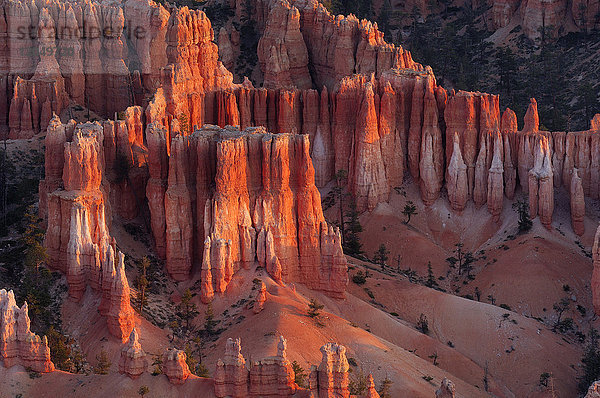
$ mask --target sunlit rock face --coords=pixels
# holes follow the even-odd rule
[[[30,331],[30,320],[28,314],[28,306],[26,301],[20,309],[16,304],[14,294],[12,290],[7,292],[5,289],[0,289],[0,360],[3,366],[8,368],[17,365],[21,365],[26,368],[30,368],[35,372],[45,373],[54,371],[54,364],[51,362],[50,353],[46,336],[42,338]]]
[[[202,266],[202,296],[204,301],[210,301],[215,294],[224,292],[234,273],[241,268],[249,268],[257,261],[276,281],[301,282],[314,289],[324,291],[334,297],[343,297],[347,281],[347,265],[341,249],[340,232],[325,223],[320,203],[320,195],[314,183],[314,172],[309,154],[309,141],[307,135],[271,134],[260,128],[239,130],[206,126],[188,136],[177,135],[171,143],[163,211],[152,211],[155,236],[166,236],[166,268],[175,279],[186,279],[195,263]],[[165,157],[166,145],[150,145],[150,157],[157,159]],[[165,129],[153,129],[153,142],[164,142]],[[157,170],[150,174],[165,175]]]

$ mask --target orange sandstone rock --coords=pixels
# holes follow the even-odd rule
[[[436,396],[436,398],[454,398],[455,396],[455,387],[454,383],[446,378],[444,378],[441,383],[440,388],[435,392]]]
[[[235,340],[229,338],[226,344],[224,360],[219,359],[216,366],[215,375],[215,394],[217,398],[231,397],[238,398],[247,397],[249,392],[249,373],[246,367],[246,362],[241,353],[241,342],[239,338]]]
[[[500,134],[497,134],[495,138],[494,147],[494,152],[491,165],[488,176],[487,203],[488,210],[496,222],[498,220],[503,208],[504,188],[502,153],[502,143]]]
[[[163,362],[162,364],[163,372],[168,378],[170,383],[176,385],[183,384],[191,374],[188,366],[186,362],[186,355],[183,351],[172,348],[170,348],[163,354]]]
[[[460,146],[458,133],[455,133],[454,138],[454,148],[452,152],[452,156],[447,171],[447,184],[448,196],[452,209],[459,211],[464,210],[468,197],[468,184],[467,167],[464,162],[462,156]]]
[[[573,172],[570,189],[570,197],[571,219],[573,230],[577,235],[581,236],[585,231],[584,219],[585,217],[585,202],[583,188],[581,179],[578,175],[577,169],[574,169]]]
[[[328,343],[321,347],[322,359],[317,371],[318,389],[318,393],[320,397],[329,397],[333,396],[340,397],[349,398],[350,394],[348,387],[349,383],[349,373],[348,375],[349,366],[345,355],[346,350],[344,346],[339,345],[332,343]]]
[[[125,346],[122,348],[118,366],[119,366],[119,373],[126,374],[134,380],[146,371],[148,366],[146,355],[141,346],[136,328],[134,328],[131,332],[129,339]]]
[[[253,312],[256,314],[260,313],[264,308],[264,304],[266,301],[266,285],[261,281],[253,308]]]
[[[595,234],[592,250],[593,266],[593,270],[591,282],[591,286],[593,302],[594,309],[596,314],[600,314],[600,225]]]
[[[42,338],[30,331],[30,320],[28,314],[28,307],[26,301],[20,309],[16,304],[13,292],[2,289],[0,292],[0,359],[5,367],[10,367],[16,365],[21,365],[36,372],[46,373],[54,371],[54,364],[51,362],[50,353],[46,336]]]
[[[539,214],[541,223],[547,228],[551,228],[552,217],[554,206],[554,201],[553,178],[552,174],[550,150],[548,144],[548,139],[542,136],[536,137],[533,168],[529,172],[529,207],[530,215],[533,219]]]

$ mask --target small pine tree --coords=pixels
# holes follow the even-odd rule
[[[43,247],[44,231],[38,226],[38,219],[36,215],[33,206],[29,206],[24,216],[25,220],[25,230],[22,236],[21,240],[25,247],[25,255],[24,262],[27,268],[33,270],[37,273],[41,264],[45,263],[48,257],[44,245]]]
[[[430,288],[434,288],[438,287],[438,283],[433,273],[432,268],[431,262],[429,260],[427,267],[427,273],[428,271],[427,279],[424,285]]]
[[[366,391],[368,383],[368,377],[364,374],[362,370],[360,370],[351,373],[350,379],[348,387],[351,395],[362,395]]]
[[[308,305],[309,309],[308,311],[308,315],[312,318],[316,318],[320,316],[320,310],[324,308],[324,305],[319,303],[315,298],[311,299]]]
[[[518,214],[519,219],[518,222],[518,227],[519,233],[525,233],[529,231],[532,227],[532,221],[529,214],[528,204],[524,201],[520,200],[515,202],[512,206]]]
[[[186,344],[184,348],[184,351],[186,355],[186,363],[191,372],[191,373],[196,374],[197,366],[199,361],[195,358],[194,353],[190,344]]]
[[[196,375],[199,377],[207,378],[210,377],[208,368],[202,363],[201,362],[197,364],[196,371]]]
[[[105,375],[108,374],[108,370],[110,369],[111,363],[108,357],[107,353],[103,348],[100,353],[96,356],[97,364],[94,368],[94,373],[99,374]]]
[[[150,392],[149,387],[145,385],[142,385],[138,390],[138,394],[143,397]]]
[[[348,213],[346,215],[347,221],[344,223],[346,224],[345,233],[343,241],[343,250],[349,255],[356,256],[362,254],[362,245],[359,238],[359,233],[363,231],[362,225],[360,224],[359,217],[359,213],[353,200],[351,200]]]
[[[386,377],[383,381],[382,379],[381,385],[378,391],[380,398],[390,398],[392,397],[391,392],[391,386],[393,382],[386,376]]]
[[[181,299],[181,302],[178,307],[179,311],[178,314],[181,319],[185,322],[186,326],[186,330],[189,330],[190,326],[190,321],[196,317],[199,313],[196,305],[192,301],[192,294],[190,289],[186,289]]]
[[[153,370],[151,374],[154,376],[161,374],[162,374],[162,359],[161,355],[155,355],[154,358],[154,360],[152,364],[153,368]]]
[[[411,220],[411,216],[416,215],[418,214],[416,206],[412,201],[408,201],[405,205],[404,210],[403,208],[402,214],[406,216],[407,218],[405,222],[405,224],[409,224]]]
[[[211,302],[209,303],[206,309],[205,314],[205,318],[204,329],[207,334],[210,335],[214,334],[215,330],[215,328],[218,323],[219,322],[214,319],[214,315]]]
[[[385,244],[382,243],[379,247],[379,248],[375,253],[373,258],[375,263],[381,265],[383,270],[386,264],[387,266],[387,261],[389,257],[390,251],[386,248]]]
[[[562,316],[570,307],[570,300],[568,297],[564,297],[558,302],[553,304],[553,308],[556,313],[557,317],[553,326],[553,331],[562,329],[563,323]]]
[[[304,388],[306,385],[306,375],[303,368],[296,362],[298,361],[293,361],[292,364],[292,368],[294,372],[295,378],[295,382],[299,387]]]

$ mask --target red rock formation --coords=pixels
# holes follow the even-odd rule
[[[45,152],[45,179],[40,182],[39,190],[40,194],[39,212],[40,218],[46,218],[48,208],[47,201],[47,197],[48,193],[52,192],[59,188],[62,184],[62,178],[64,162],[64,146],[67,140],[67,135],[72,135],[72,130],[69,128],[75,125],[63,125],[55,114],[48,127],[45,142],[46,147]]]
[[[431,205],[438,198],[444,176],[443,168],[444,166],[444,153],[442,141],[442,135],[438,125],[438,116],[437,101],[434,93],[435,81],[431,73],[425,83],[425,89],[423,109],[423,125],[421,135],[421,142],[419,168],[421,198],[426,205]]]
[[[241,353],[241,343],[240,339],[233,340],[229,338],[226,344],[224,360],[219,359],[217,363],[214,378],[215,392],[216,398],[222,398],[230,396],[236,398],[247,397],[249,392],[249,373],[246,367],[246,362]]]
[[[597,315],[600,314],[600,225],[595,234],[594,241],[592,249],[593,265],[593,272],[591,282],[591,286],[593,302],[594,310]]]
[[[549,26],[560,27],[564,22],[567,11],[567,2],[559,1],[546,2],[538,0],[527,0],[521,12],[522,16],[522,24],[524,32],[529,38],[534,39],[541,37],[540,28]]]
[[[53,160],[48,162],[47,176],[48,180],[41,183],[40,188],[56,187],[57,189],[47,195],[48,213],[48,226],[45,240],[50,266],[65,272],[69,289],[69,296],[77,301],[81,299],[87,285],[102,295],[99,311],[107,317],[107,322],[110,333],[123,341],[127,339],[134,326],[134,317],[129,300],[129,288],[124,271],[123,254],[116,253],[119,259],[115,262],[115,254],[108,231],[106,217],[106,205],[103,182],[105,161],[104,130],[99,123],[90,123],[74,126],[60,126],[58,120],[54,120],[52,134],[47,135],[48,147],[51,151],[57,151],[61,142],[64,146],[64,163],[62,167]],[[58,175],[61,170],[63,190],[59,188]]]
[[[134,328],[135,324],[133,310],[130,304],[130,291],[124,268],[124,255],[118,251],[118,262],[115,268],[115,274],[112,280],[110,295],[110,306],[106,315],[109,332],[114,336],[119,337],[124,343],[130,337],[130,333]],[[107,281],[103,280],[104,285]]]
[[[440,388],[435,392],[436,398],[454,398],[455,396],[455,387],[454,383],[446,378],[444,378],[441,383]]]
[[[478,137],[482,135],[479,130],[481,126],[478,123],[477,114],[481,113],[480,106],[480,94],[460,91],[457,93],[449,96],[444,114],[444,118],[446,125],[446,136],[453,136],[458,133],[461,150],[461,154],[467,169],[468,198],[472,198],[474,193],[476,168],[476,161],[480,152],[478,145]],[[446,140],[446,158],[448,163],[452,158],[453,144],[450,140]],[[483,182],[480,177],[480,188],[478,193],[481,195],[478,201],[481,205],[484,202],[483,197],[487,185],[483,186]],[[483,157],[480,165],[480,169],[486,170],[484,165]]]
[[[349,178],[354,181],[353,191],[358,208],[373,210],[378,203],[386,200],[389,195],[389,187],[386,180],[385,169],[383,163],[376,110],[376,103],[380,99],[374,95],[372,84],[367,83],[361,101],[354,139],[355,152],[354,161],[354,167],[349,170]]]
[[[529,172],[529,212],[531,217],[534,218],[539,214],[541,223],[547,228],[551,228],[552,217],[554,206],[554,199],[553,180],[550,151],[547,138],[543,136],[537,136],[535,144],[533,167]]]
[[[308,68],[309,59],[307,49],[300,28],[300,13],[297,8],[291,6],[286,0],[272,2],[264,33],[259,41],[257,50],[260,67],[264,75],[264,87],[269,88],[282,88],[287,89],[291,88],[306,89],[313,87]]]
[[[28,307],[26,301],[20,309],[16,304],[13,292],[2,289],[0,292],[0,360],[6,368],[16,365],[21,365],[36,372],[46,373],[54,371],[54,364],[51,362],[50,353],[46,336],[42,338],[30,331],[30,322],[28,314]]]
[[[467,167],[464,162],[462,156],[460,146],[458,133],[455,133],[452,155],[447,171],[447,184],[448,196],[452,209],[458,211],[464,210],[468,197],[468,184]]]
[[[165,194],[167,189],[168,181],[167,132],[165,128],[157,124],[151,123],[146,127],[146,137],[149,155],[148,166],[150,178],[147,183],[146,188],[146,195],[151,216],[151,228],[154,239],[154,247],[159,257],[166,258],[166,219],[164,203]]]
[[[188,278],[192,265],[193,243],[193,231],[192,204],[187,184],[187,156],[183,137],[179,135],[173,139],[169,164],[168,187],[164,199],[166,227],[166,269],[175,280],[184,280]]]
[[[186,7],[173,9],[168,21],[166,34],[168,65],[161,70],[161,76],[167,112],[172,115],[186,121],[182,133],[189,134],[195,126],[217,122],[215,91],[231,88],[233,77],[218,60],[218,47],[213,43],[214,34],[210,21],[202,11],[196,10],[190,10]]]
[[[143,350],[138,340],[138,334],[135,328],[131,332],[129,339],[125,346],[121,349],[121,353],[118,366],[120,373],[128,375],[130,378],[135,379],[145,372],[146,372],[148,366],[148,362],[146,358],[146,354]]]
[[[218,39],[219,59],[228,70],[232,70],[234,66],[235,58],[234,49],[230,40],[229,34],[225,27],[221,27],[219,32]]]
[[[211,301],[214,293],[224,292],[233,274],[241,268],[249,268],[257,258],[275,280],[303,282],[312,289],[322,290],[335,297],[343,297],[347,282],[346,263],[341,248],[339,233],[328,227],[325,223],[320,204],[320,196],[314,184],[314,170],[310,161],[308,137],[296,135],[270,135],[259,129],[242,132],[206,127],[187,137],[179,136],[173,139],[169,163],[168,186],[165,197],[167,270],[175,277],[184,278],[195,261],[202,264],[202,297],[205,302]],[[164,146],[149,144],[151,158],[159,159],[164,151]],[[153,225],[162,226],[161,211],[152,211]],[[151,130],[152,142],[162,142],[163,138],[158,138],[164,131]],[[205,248],[198,251],[198,258],[193,258],[193,244]],[[159,173],[151,166],[151,176]]]
[[[494,143],[494,152],[488,176],[487,199],[487,203],[488,209],[495,222],[498,220],[503,208],[504,188],[502,153],[502,143],[501,136],[497,133]]]
[[[369,74],[374,73],[378,76],[385,71],[393,67],[421,70],[422,66],[413,61],[409,52],[389,44],[383,40],[383,34],[371,23],[365,20],[360,21],[352,15],[345,17],[331,15],[319,1],[290,1],[292,8],[297,8],[300,20],[300,35],[298,34],[294,24],[287,23],[288,30],[276,29],[281,32],[293,33],[294,43],[305,44],[309,59],[314,69],[313,85],[317,87],[327,86],[330,90],[342,79],[355,73]],[[271,37],[272,31],[268,22],[273,12],[283,8],[278,1],[260,0],[257,4],[257,19],[260,27],[265,27],[263,36]],[[267,59],[270,55],[270,46],[263,45],[259,52],[259,59]],[[282,15],[275,26],[282,26],[285,13],[279,11]],[[291,38],[281,36],[279,40],[287,45]],[[291,60],[289,65],[301,65],[297,61]],[[294,50],[303,46],[289,45]],[[274,57],[279,60],[284,57]],[[295,28],[290,30],[290,25]],[[283,50],[276,53],[282,54]]]
[[[501,126],[501,131],[503,136],[504,152],[504,181],[505,193],[508,199],[513,199],[517,183],[517,160],[516,143],[517,121],[515,113],[511,110],[508,107],[502,115]]]
[[[577,235],[581,236],[585,231],[584,219],[585,217],[585,204],[584,193],[581,179],[578,175],[577,169],[574,169],[573,172],[570,189],[570,197],[571,219],[573,230]]]
[[[168,378],[171,384],[179,385],[184,383],[191,374],[188,366],[186,362],[186,355],[183,351],[171,348],[169,348],[164,354],[162,360],[162,366],[163,372]]]
[[[264,302],[265,304],[267,298],[266,295],[266,285],[261,280],[260,284],[256,298],[256,300],[253,306],[253,312],[256,314],[260,313],[264,308]]]

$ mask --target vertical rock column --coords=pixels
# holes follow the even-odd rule
[[[529,207],[530,215],[533,219],[539,214],[541,223],[547,228],[551,228],[552,217],[554,205],[553,177],[550,151],[547,138],[543,136],[536,136],[535,140],[534,159],[534,163],[533,167],[529,172]]]
[[[596,315],[600,315],[600,225],[595,234],[592,250],[593,266],[593,270],[591,282],[591,286],[593,302],[594,310]]]
[[[570,192],[570,197],[571,219],[573,230],[577,235],[582,236],[585,231],[584,219],[585,217],[585,201],[583,188],[581,179],[578,175],[577,169],[574,169],[571,179]]]
[[[217,398],[231,397],[236,398],[243,398],[248,396],[249,378],[249,373],[246,367],[246,362],[241,353],[241,341],[239,338],[235,340],[228,338],[226,345],[224,360],[218,359],[217,366],[215,372],[215,394]]]

